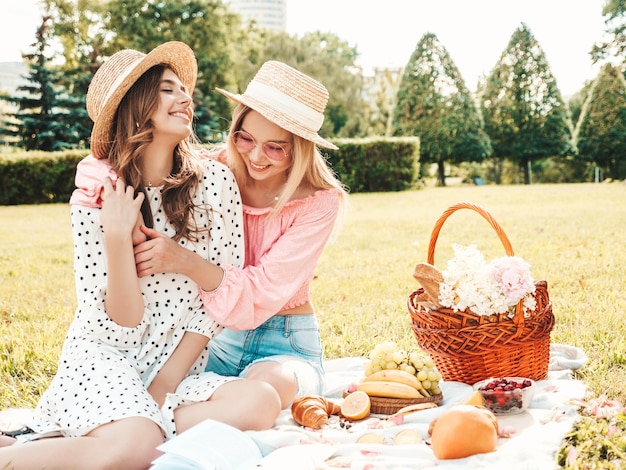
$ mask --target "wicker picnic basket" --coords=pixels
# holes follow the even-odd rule
[[[468,311],[456,312],[443,306],[435,310],[427,309],[419,297],[425,292],[421,288],[411,293],[408,299],[408,309],[411,316],[413,332],[420,347],[431,355],[444,380],[462,382],[470,384],[492,377],[516,376],[539,380],[547,377],[550,351],[550,334],[555,322],[546,281],[537,281],[535,285],[536,309],[524,315],[522,301],[517,304],[515,316],[511,319],[506,312],[489,316],[481,316]],[[434,266],[434,250],[441,227],[451,214],[461,209],[471,209],[485,218],[497,234],[508,256],[515,256],[508,238],[498,223],[485,209],[473,203],[461,202],[448,208],[437,221],[431,234],[427,262]]]

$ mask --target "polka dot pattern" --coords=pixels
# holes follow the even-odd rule
[[[100,209],[72,205],[71,212],[75,259],[74,266],[78,307],[64,343],[57,374],[37,406],[39,418],[56,422],[67,436],[81,436],[102,424],[128,417],[146,417],[158,423],[166,436],[174,435],[173,411],[178,406],[208,399],[218,386],[232,379],[204,372],[207,359],[206,351],[199,356],[174,394],[170,394],[160,410],[146,389],[179,343],[186,330],[212,338],[223,329],[205,312],[196,283],[185,276],[171,273],[159,274],[139,279],[144,301],[144,315],[140,324],[133,328],[120,326],[108,317],[104,305],[107,271],[103,230],[100,221]],[[204,176],[194,197],[196,209],[195,220],[198,227],[206,229],[195,240],[183,239],[179,244],[216,264],[227,264],[241,268],[244,258],[242,211],[239,193],[232,173],[224,165],[206,159]],[[166,221],[162,207],[160,188],[147,188],[150,203],[154,216],[155,230],[174,236],[174,228]]]

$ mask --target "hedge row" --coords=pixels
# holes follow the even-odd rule
[[[417,181],[419,173],[419,140],[415,138],[378,138],[376,139],[347,139],[334,141],[341,148],[337,150],[323,150],[326,158],[342,182],[353,192],[398,191],[411,188]],[[29,152],[0,154],[0,205],[32,204],[68,202],[74,187],[74,176],[77,163],[89,152],[85,150],[73,150],[62,152]]]

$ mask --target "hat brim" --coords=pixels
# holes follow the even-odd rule
[[[270,106],[263,102],[246,95],[232,93],[220,88],[216,88],[216,91],[238,104],[242,104],[252,109],[260,114],[273,123],[286,130],[307,140],[311,141],[320,146],[335,150],[339,149],[336,145],[321,137],[318,133],[310,131],[283,113],[279,113]]]
[[[155,48],[133,66],[107,100],[92,128],[90,143],[92,155],[96,158],[107,158],[111,145],[111,130],[117,109],[122,99],[139,78],[152,67],[158,65],[163,65],[171,69],[178,77],[191,95],[195,87],[198,69],[195,55],[189,46],[182,42],[172,41],[163,44]]]

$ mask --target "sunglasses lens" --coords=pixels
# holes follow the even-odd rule
[[[266,143],[263,147],[264,152],[270,159],[275,160],[280,160],[285,159],[286,153],[283,147],[276,143]]]
[[[245,151],[249,151],[253,149],[256,145],[254,139],[248,134],[242,131],[234,132],[234,142],[236,146],[240,149]]]
[[[252,136],[244,131],[238,131],[233,134],[233,141],[236,147],[241,151],[247,152],[253,150],[256,146],[256,142]],[[267,157],[273,160],[283,160],[287,155],[285,148],[280,144],[273,142],[268,142],[263,145],[263,151]]]

